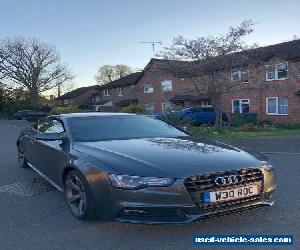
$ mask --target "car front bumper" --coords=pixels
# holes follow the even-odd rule
[[[109,198],[100,200],[97,206],[97,213],[102,220],[110,220],[122,222],[152,224],[164,224],[168,223],[172,224],[191,223],[191,222],[240,212],[266,206],[272,206],[274,203],[274,194],[276,187],[276,175],[274,170],[268,170],[262,169],[263,178],[261,191],[259,199],[248,199],[244,202],[232,202],[216,209],[205,210],[199,207],[198,203],[191,197],[184,184],[184,179],[177,179],[174,184],[168,187],[162,187],[148,188],[137,190],[127,190],[111,188],[111,194]]]

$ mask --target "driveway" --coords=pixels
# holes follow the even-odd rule
[[[26,122],[0,120],[0,213],[1,217],[0,224],[0,249],[7,249],[194,249],[198,247],[192,245],[192,235],[197,234],[293,234],[295,239],[295,245],[290,247],[243,247],[247,249],[300,249],[299,241],[300,229],[300,183],[299,179],[300,145],[300,137],[234,139],[230,139],[232,143],[250,149],[265,152],[278,172],[279,186],[274,207],[264,208],[186,225],[141,225],[123,224],[114,222],[104,223],[93,221],[79,221],[72,217],[64,201],[64,196],[39,178],[31,169],[20,169],[17,165],[15,141],[21,128],[27,125]],[[201,247],[201,249],[242,249],[242,246],[236,247]]]

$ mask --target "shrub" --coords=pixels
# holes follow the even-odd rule
[[[241,131],[250,132],[256,132],[257,131],[257,127],[252,124],[245,124],[241,127]]]
[[[181,120],[178,112],[165,112],[167,113],[162,113],[156,116],[156,118],[163,121],[173,125],[180,126],[186,125],[189,126],[189,124],[187,124]]]
[[[51,107],[47,105],[45,105],[38,107],[37,110],[48,113],[49,112],[51,111]]]
[[[280,124],[276,124],[277,129],[278,128],[285,129],[300,129],[300,123],[282,123]]]
[[[145,114],[145,110],[144,109],[141,105],[135,104],[131,104],[129,105],[125,107],[124,107],[122,111],[126,113],[144,114]]]
[[[66,106],[64,107],[55,107],[48,113],[51,115],[56,115],[70,113],[78,113],[83,111],[76,106]]]
[[[233,126],[241,126],[245,124],[256,124],[257,122],[257,114],[255,113],[241,113],[243,114],[237,113],[233,113],[232,116],[231,121]]]
[[[258,126],[263,127],[270,127],[274,126],[274,122],[269,120],[260,120],[262,121],[258,121],[257,124]]]

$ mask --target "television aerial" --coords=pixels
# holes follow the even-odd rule
[[[152,46],[153,55],[155,51],[155,46],[160,45],[162,45],[162,42],[160,41],[153,41],[155,42],[151,41],[146,41],[142,42],[138,42],[141,43],[153,45]]]

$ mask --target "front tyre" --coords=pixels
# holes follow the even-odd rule
[[[65,188],[65,193],[66,201],[71,212],[74,217],[81,220],[90,219],[94,218],[93,206],[92,205],[92,200],[88,185],[86,181],[78,171],[72,169],[67,175],[64,182]]]

